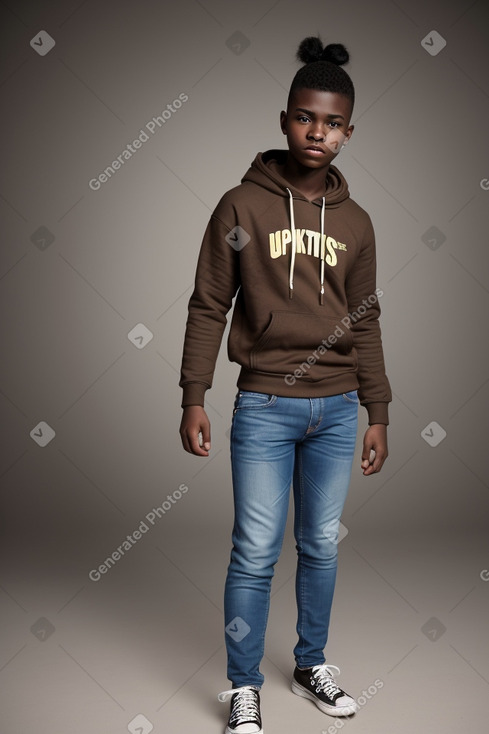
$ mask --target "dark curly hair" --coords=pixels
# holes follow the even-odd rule
[[[354,88],[351,78],[341,66],[349,61],[349,53],[343,44],[328,44],[325,48],[319,37],[307,37],[300,43],[297,53],[297,57],[304,65],[297,72],[292,82],[289,93],[289,101],[294,91],[301,89],[312,89],[337,93],[346,97],[350,100],[352,109],[354,104],[355,96]]]

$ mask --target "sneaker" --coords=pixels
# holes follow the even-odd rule
[[[218,696],[219,701],[224,702],[231,699],[229,720],[224,734],[263,734],[260,710],[260,704],[259,689],[254,686],[246,686],[222,692]]]
[[[312,700],[321,711],[332,716],[347,716],[355,713],[358,709],[356,702],[337,685],[333,677],[333,668],[339,675],[340,669],[334,665],[325,664],[314,666],[306,670],[300,670],[297,666],[293,673],[292,691],[299,696]]]

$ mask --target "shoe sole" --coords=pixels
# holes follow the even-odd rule
[[[231,730],[227,725],[225,732],[225,734],[236,734],[236,730]],[[253,734],[264,734],[264,731],[262,727],[260,730]],[[237,733],[239,734],[239,732]]]
[[[358,710],[356,703],[347,706],[339,707],[331,706],[318,699],[316,696],[294,680],[293,679],[291,687],[292,692],[299,696],[313,701],[322,712],[332,716],[348,716],[354,714]]]

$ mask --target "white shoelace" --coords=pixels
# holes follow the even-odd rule
[[[224,702],[228,700],[236,694],[238,694],[233,704],[233,719],[239,726],[239,722],[248,721],[259,718],[259,711],[257,703],[256,689],[250,686],[246,686],[239,688],[233,689],[219,693],[218,698],[219,702]]]
[[[337,685],[333,677],[333,668],[339,676],[340,670],[337,666],[329,664],[324,664],[319,666],[313,666],[311,672],[317,692],[324,692],[329,698],[333,698],[338,692],[343,693],[342,689]]]

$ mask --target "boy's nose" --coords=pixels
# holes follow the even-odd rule
[[[313,131],[311,135],[309,136],[317,142],[323,141],[324,139],[324,134],[320,131]]]

